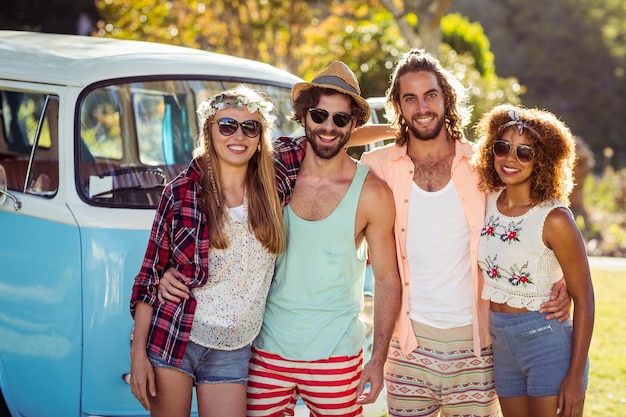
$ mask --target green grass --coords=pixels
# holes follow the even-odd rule
[[[589,385],[586,398],[584,417],[626,416],[626,270],[617,271],[592,268],[592,274],[595,296],[596,316],[592,341],[590,351],[590,366]]]

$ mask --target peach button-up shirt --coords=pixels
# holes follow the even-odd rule
[[[395,327],[395,335],[398,339],[403,353],[407,355],[418,347],[418,342],[411,323],[409,298],[411,281],[406,253],[406,231],[408,219],[409,202],[413,178],[414,165],[407,153],[407,146],[398,146],[391,144],[366,153],[361,156],[361,162],[387,183],[393,191],[396,209],[395,232],[397,253],[400,276],[403,283],[401,309]],[[491,344],[489,333],[489,302],[480,298],[484,284],[483,276],[478,265],[478,247],[480,235],[485,220],[486,194],[478,190],[478,176],[470,163],[473,152],[472,146],[466,139],[456,142],[451,176],[462,203],[471,232],[470,245],[470,254],[472,258],[471,277],[473,286],[472,297],[473,348],[476,356],[480,356],[481,348]],[[443,259],[448,254],[437,254]]]

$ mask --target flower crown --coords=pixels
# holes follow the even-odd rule
[[[267,124],[272,124],[277,117],[272,114],[274,107],[272,102],[261,97],[236,96],[234,99],[228,94],[221,93],[207,100],[203,100],[198,107],[197,114],[203,121],[214,115],[217,110],[222,110],[229,106],[238,110],[244,110],[245,105],[250,113],[259,112]],[[226,97],[229,101],[223,101]]]

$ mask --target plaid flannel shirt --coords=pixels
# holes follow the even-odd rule
[[[188,287],[193,288],[205,285],[208,278],[209,230],[203,210],[200,181],[201,171],[198,158],[190,163],[189,167],[167,185],[164,190],[153,224],[148,245],[139,274],[135,277],[130,306],[131,315],[134,317],[137,302],[145,302],[154,308],[147,348],[175,367],[181,364],[191,329],[196,303],[192,293],[188,300],[184,300],[179,304],[167,301],[161,304],[156,296],[160,278],[165,270],[172,266],[193,280]],[[296,138],[281,137],[274,142],[275,151],[276,187],[283,206],[289,202],[306,147],[306,137]]]

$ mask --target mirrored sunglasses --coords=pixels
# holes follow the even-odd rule
[[[343,112],[332,113],[332,119],[335,125],[340,128],[344,127],[353,120],[354,116],[348,114]],[[324,123],[330,114],[328,111],[322,109],[314,108],[309,108],[308,110],[310,114],[312,119],[315,123],[320,124]]]
[[[234,134],[240,126],[245,136],[252,138],[257,137],[260,133],[262,128],[262,124],[256,120],[247,120],[241,123],[236,120],[232,118],[221,118],[212,122],[218,124],[218,129],[219,133],[225,136],[230,136]]]
[[[519,161],[525,163],[529,162],[533,159],[534,155],[533,150],[530,146],[526,145],[517,145],[515,148],[515,153]],[[492,148],[494,155],[501,158],[507,156],[513,147],[508,141],[500,140],[494,143]]]

